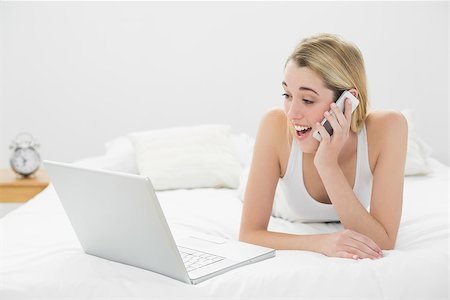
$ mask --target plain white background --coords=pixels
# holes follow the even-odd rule
[[[281,84],[285,59],[302,38],[321,32],[335,33],[357,44],[364,54],[372,109],[414,109],[418,133],[433,149],[433,155],[448,165],[448,50],[448,2],[287,2],[283,3],[267,2],[227,3],[187,2],[169,3],[147,2],[23,2],[7,1],[0,4],[0,167],[8,166],[9,151],[8,146],[17,133],[28,130],[41,142],[41,154],[44,159],[68,161],[104,153],[104,142],[129,132],[176,126],[217,123],[233,125],[233,131],[255,135],[261,115],[270,107],[282,105]]]

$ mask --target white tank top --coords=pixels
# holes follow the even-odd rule
[[[274,213],[279,215],[288,214],[287,219],[292,221],[311,222],[328,222],[339,221],[339,218],[333,205],[319,202],[311,197],[305,187],[303,178],[302,153],[297,142],[293,139],[286,172],[283,178],[280,178],[278,186],[282,194],[274,200],[281,201],[286,203],[278,203],[274,206],[287,208],[289,211]],[[363,206],[367,209],[370,204],[373,177],[370,168],[368,155],[367,138],[365,126],[359,132],[357,138],[357,156],[355,181],[353,191]]]

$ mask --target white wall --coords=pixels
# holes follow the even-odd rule
[[[217,3],[71,2],[2,2],[3,15],[0,24],[4,29],[0,54],[4,59],[0,108],[0,168],[8,164],[8,145],[19,131],[29,131],[42,143],[41,151],[43,158],[67,161],[104,153],[104,142],[119,135],[138,130],[205,123],[229,123],[237,133],[243,131],[255,135],[261,114],[270,107],[282,104],[281,89],[282,73],[285,60],[300,39],[314,33],[323,32],[337,33],[357,44],[365,56],[372,108],[415,109],[420,136],[433,147],[435,156],[448,165],[448,2],[433,2],[359,2]]]

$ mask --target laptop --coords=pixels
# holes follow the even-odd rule
[[[197,284],[218,275],[242,266],[267,259],[275,256],[275,250],[255,245],[204,234],[186,235],[175,241],[160,205],[150,179],[146,176],[103,170],[95,170],[74,165],[46,160],[44,165],[48,172],[52,183],[84,251],[88,254],[155,272],[189,284]]]

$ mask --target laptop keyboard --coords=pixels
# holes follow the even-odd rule
[[[186,268],[188,272],[222,260],[225,258],[220,256],[219,256],[184,247],[178,246],[178,249],[180,253]]]

